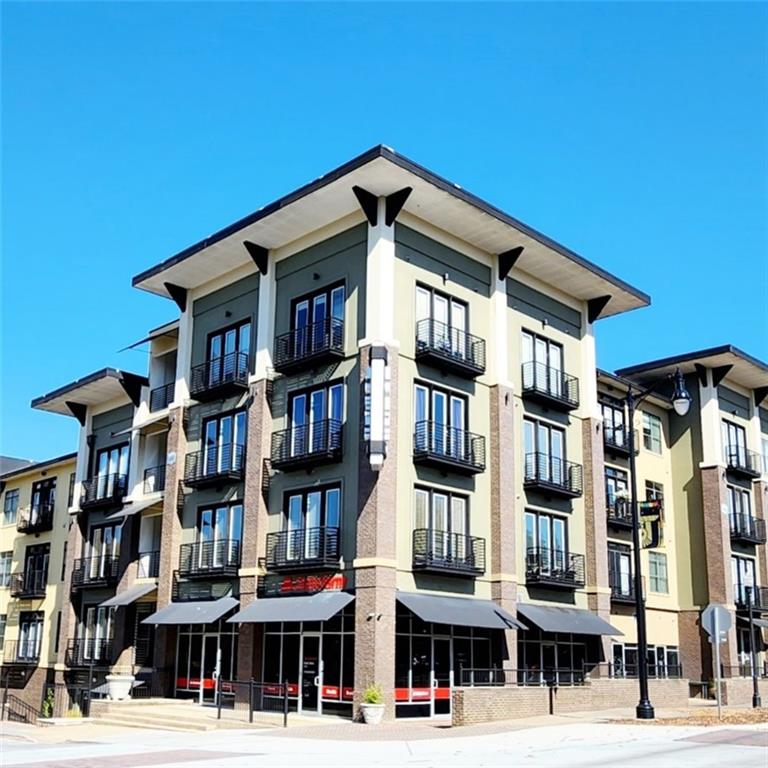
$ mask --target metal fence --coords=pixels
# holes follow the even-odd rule
[[[254,680],[243,681],[237,680],[220,680],[217,708],[217,718],[222,719],[222,712],[229,711],[236,711],[247,712],[249,722],[253,722],[255,712],[272,713],[282,715],[283,728],[287,726],[289,707],[288,686],[284,684],[258,682]]]

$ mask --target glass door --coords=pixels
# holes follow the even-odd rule
[[[466,460],[468,457],[468,446],[466,438],[465,426],[466,422],[465,405],[464,398],[452,396],[450,399],[451,403],[450,438],[450,452],[453,457],[460,460]]]
[[[557,667],[557,660],[556,647],[554,643],[545,643],[541,643],[541,677],[543,682],[549,684],[557,684],[558,680]]]
[[[294,312],[295,346],[293,353],[295,358],[300,358],[305,356],[307,351],[308,341],[309,309],[309,303],[306,299],[297,303]]]
[[[314,298],[313,306],[312,349],[313,352],[324,349],[326,345],[327,308],[327,294],[323,293]]]
[[[301,700],[301,711],[320,714],[322,709],[320,694],[322,679],[320,656],[321,637],[317,635],[310,635],[305,633],[302,637]]]
[[[201,665],[200,698],[200,703],[217,704],[218,684],[220,672],[220,659],[219,638],[218,634],[207,634],[203,636]]]
[[[432,646],[433,667],[432,672],[432,706],[431,715],[449,715],[450,711],[453,676],[453,671],[451,661],[451,639],[446,637],[433,637]]]

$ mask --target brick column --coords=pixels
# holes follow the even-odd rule
[[[114,617],[113,644],[111,665],[124,671],[132,667],[133,657],[133,618],[135,614],[132,606],[120,606],[115,611]],[[137,551],[140,522],[140,515],[128,517],[123,525],[119,558],[119,581],[115,591],[116,596],[134,584],[137,576],[137,561],[133,559],[133,553]]]
[[[490,458],[491,518],[489,549],[489,569],[492,598],[512,615],[516,614],[517,576],[516,567],[516,525],[522,510],[516,510],[515,479],[514,475],[516,450],[514,428],[514,401],[512,388],[502,385],[495,385],[489,389],[490,409],[490,433],[488,437],[488,454]],[[504,662],[505,666],[512,669],[517,667],[517,630],[504,630],[506,658]]]
[[[74,561],[83,555],[84,534],[83,529],[84,522],[82,514],[70,516],[69,527],[67,538],[66,563],[62,588],[61,614],[62,614],[59,644],[59,649],[57,655],[57,662],[60,666],[65,664],[66,649],[69,640],[75,638],[78,620],[77,610],[79,605],[79,597],[75,596],[71,589]],[[56,674],[57,682],[62,682],[61,674]]]
[[[753,503],[755,517],[764,520],[768,521],[768,482],[761,480],[753,482]],[[756,571],[757,581],[758,585],[768,587],[768,550],[768,545],[755,546],[757,560]]]
[[[382,687],[386,707],[384,717],[394,719],[395,616],[396,568],[397,415],[397,381],[398,359],[396,351],[388,347],[388,363],[390,371],[390,430],[386,458],[379,472],[372,471],[360,435],[359,456],[358,514],[356,537],[355,586],[356,590],[355,613],[355,682],[354,705],[357,714],[362,694],[367,686],[376,683]],[[363,413],[364,401],[363,397],[365,373],[369,365],[370,347],[360,349],[359,362],[361,383],[360,424],[364,423]],[[351,438],[349,450],[354,450],[354,443]]]

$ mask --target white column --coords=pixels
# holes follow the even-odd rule
[[[602,413],[598,403],[597,382],[596,345],[594,334],[593,324],[588,321],[587,308],[585,303],[582,313],[582,322],[584,326],[584,333],[579,346],[581,354],[581,365],[579,379],[579,389],[580,409],[584,418],[591,418],[602,419]]]
[[[750,418],[747,433],[747,449],[754,451],[762,456],[762,434],[759,413],[759,408],[755,403],[754,393],[750,391]],[[768,467],[762,466],[763,476],[768,475]]]
[[[385,210],[386,200],[381,196],[378,200],[377,226],[368,226],[367,253],[366,301],[366,322],[365,337],[360,343],[360,347],[375,342],[393,346],[397,345],[394,332],[395,295],[394,284],[395,257],[394,226],[385,225]]]
[[[491,306],[490,337],[486,342],[492,346],[492,352],[491,356],[493,368],[490,372],[492,380],[501,385],[512,388],[509,367],[510,355],[508,327],[507,304],[506,279],[500,279],[498,258],[495,258],[492,269],[492,277],[494,288],[491,298]]]
[[[193,321],[192,310],[193,304],[190,291],[188,293],[186,310],[181,313],[179,321],[177,356],[176,373],[173,406],[177,407],[182,405],[189,397],[189,382],[191,359],[191,352],[193,332]]]
[[[91,429],[92,419],[89,407],[86,413],[85,425],[80,427],[78,437],[78,448],[75,472],[75,484],[72,504],[69,509],[70,513],[78,511],[82,492],[82,484],[87,478],[89,451],[87,440],[88,435]]]
[[[722,465],[724,461],[721,433],[721,418],[718,398],[717,387],[712,385],[712,369],[706,369],[706,384],[699,383],[699,387],[701,406],[700,414],[702,438],[702,466]]]
[[[268,377],[273,365],[274,325],[276,298],[275,262],[269,257],[267,275],[261,274],[260,279],[258,299],[256,351],[255,368],[255,379],[260,380]]]

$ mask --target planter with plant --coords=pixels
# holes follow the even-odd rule
[[[108,698],[112,700],[122,700],[130,698],[135,678],[130,668],[113,667],[111,673],[106,676]]]
[[[385,706],[383,702],[383,694],[381,688],[378,684],[374,684],[367,687],[363,693],[360,709],[365,723],[374,725],[380,723],[383,717]]]

